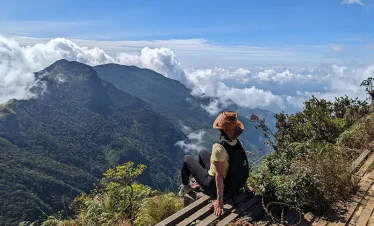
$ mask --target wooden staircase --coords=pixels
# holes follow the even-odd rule
[[[367,225],[374,226],[374,216],[373,212],[374,208],[374,171],[367,172],[372,167],[370,167],[374,160],[373,143],[371,143],[369,148],[364,150],[356,160],[352,163],[351,170],[353,177],[359,181],[359,187],[357,193],[353,195],[348,203],[338,203],[325,213],[323,217],[311,217],[311,221],[307,225],[329,226],[336,225],[365,226]],[[313,216],[310,212],[308,216]]]

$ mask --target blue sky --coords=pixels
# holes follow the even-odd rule
[[[192,0],[186,1],[166,0],[108,1],[36,0],[32,1],[20,0],[18,1],[2,1],[2,6],[0,10],[0,34],[6,35],[45,38],[64,37],[84,40],[113,41],[138,41],[182,39],[200,39],[209,44],[230,47],[238,47],[242,46],[289,49],[302,53],[308,53],[312,63],[316,59],[321,57],[325,59],[366,60],[372,57],[374,38],[374,0],[344,0],[352,4],[343,4],[343,0],[268,0],[256,1],[251,0],[235,1],[200,1]],[[189,66],[194,65],[187,60]]]
[[[217,109],[216,104],[232,101],[243,107],[258,107],[271,110],[288,109],[300,109],[303,101],[313,95],[331,100],[342,95],[365,98],[365,93],[359,86],[362,80],[374,74],[374,0],[244,0],[240,1],[228,0],[201,1],[191,0],[186,1],[174,0],[95,1],[81,0],[24,0],[10,1],[0,0],[0,71],[6,71],[0,75],[0,86],[4,83],[5,91],[0,89],[0,94],[7,99],[11,97],[25,98],[28,94],[22,91],[33,82],[32,72],[40,70],[61,58],[78,61],[92,65],[114,63],[137,66],[151,69],[168,77],[179,80],[189,86],[196,95],[205,94],[220,101],[213,101],[209,109]]]
[[[342,0],[291,0],[281,1],[277,0],[248,1],[197,1],[193,0],[185,1],[168,0],[150,1],[139,0],[135,1],[102,1],[40,0],[32,1],[20,0],[18,1],[2,1],[0,21],[5,22],[12,22],[18,26],[13,27],[13,31],[17,30],[31,36],[46,37],[64,36],[80,38],[117,40],[124,39],[138,40],[151,39],[171,39],[202,38],[223,44],[246,45],[322,45],[330,42],[353,43],[358,39],[368,42],[373,41],[374,24],[373,0],[361,0],[367,5],[353,4],[341,4]],[[22,24],[26,25],[32,22],[45,22],[46,25],[56,23],[62,26],[31,27],[22,27]]]

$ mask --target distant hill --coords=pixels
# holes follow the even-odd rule
[[[44,70],[36,73],[38,87],[33,87],[33,92],[39,95],[39,98],[26,100],[12,100],[0,107],[0,225],[9,224],[13,225],[22,220],[34,220],[44,212],[49,213],[63,208],[63,203],[69,203],[71,198],[83,191],[87,191],[92,188],[92,183],[96,181],[107,168],[130,160],[136,163],[143,163],[149,167],[140,181],[155,188],[165,189],[175,187],[179,167],[184,153],[175,146],[176,141],[185,139],[185,135],[166,118],[160,115],[150,108],[144,101],[117,88],[110,83],[100,79],[96,72],[92,67],[80,63],[60,60]]]
[[[105,80],[110,82],[120,89],[140,98],[149,104],[155,111],[171,120],[175,125],[187,134],[191,132],[184,130],[185,126],[189,127],[192,131],[204,129],[207,133],[204,137],[204,147],[209,149],[213,143],[217,141],[218,137],[218,132],[212,129],[213,122],[216,116],[211,116],[200,106],[209,104],[210,98],[200,98],[190,95],[191,91],[178,81],[166,77],[149,69],[144,69],[133,66],[127,66],[115,64],[107,64],[94,67],[100,77]],[[241,108],[233,104],[224,110],[235,110],[239,112],[240,119],[247,128],[241,137],[247,149],[257,149],[259,148],[266,149],[262,137],[262,132],[255,129],[253,125],[249,120],[250,114],[255,113],[266,118],[270,123],[274,122],[272,113],[261,109],[249,109]]]
[[[98,65],[94,67],[100,77],[105,80],[110,82],[120,89],[140,98],[148,103],[153,109],[161,114],[166,116],[175,124],[180,127],[188,125],[190,127],[194,130],[201,129],[202,125],[210,124],[209,116],[201,107],[201,103],[208,104],[210,99],[199,99],[191,95],[189,90],[183,84],[176,80],[170,79],[152,70],[139,68],[134,66],[127,66],[115,64]]]

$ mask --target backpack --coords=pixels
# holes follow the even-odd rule
[[[224,141],[220,140],[222,141],[217,142],[222,145],[225,149],[228,154],[229,158],[229,166],[227,174],[224,180],[224,188],[225,196],[230,197],[236,194],[240,189],[244,187],[249,176],[249,168],[247,156],[243,147],[240,141],[238,139],[236,145],[232,146]]]

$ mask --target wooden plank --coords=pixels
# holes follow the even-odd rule
[[[360,189],[360,192],[358,192],[356,201],[359,200],[359,202],[353,202],[353,205],[349,208],[352,208],[347,212],[351,213],[351,215],[346,224],[344,225],[356,225],[356,223],[359,218],[361,213],[362,213],[363,209],[366,205],[369,199],[368,194],[369,196],[372,192],[373,194],[373,190],[370,190],[374,188],[373,186],[372,188],[373,180],[369,179],[367,179],[364,183]],[[353,207],[355,209],[352,211]],[[367,190],[366,191],[366,192],[363,191]]]
[[[300,226],[311,226],[314,222],[316,218],[316,217],[313,213],[309,212],[305,214],[304,215],[302,219],[301,218]]]
[[[358,206],[363,199],[365,195],[373,183],[373,180],[369,179],[365,180],[357,193],[353,196],[352,201],[353,202],[349,203],[348,209],[346,213],[341,216],[341,217],[345,219],[345,222],[341,222],[334,224],[336,225],[343,226],[350,222],[351,221],[356,210]]]
[[[374,160],[374,154],[373,152],[362,166],[358,172],[356,174],[357,176],[362,177],[366,172],[369,167]]]
[[[329,222],[324,220],[319,220],[315,222],[311,225],[314,226],[325,226],[329,224]]]
[[[374,180],[374,171],[373,171],[369,174],[368,179]]]
[[[190,215],[191,215],[191,213],[195,212],[207,204],[210,199],[210,197],[205,195],[193,203],[186,207],[169,217],[154,226],[174,226]]]
[[[209,203],[208,205],[204,206],[204,207],[193,214],[186,218],[181,222],[176,225],[179,226],[186,226],[198,219],[200,217],[211,212],[213,212],[213,208],[212,210],[211,205],[213,204]]]
[[[374,208],[374,199],[373,197],[369,197],[369,200],[363,210],[357,221],[356,225],[366,225],[368,223],[369,219],[373,212]],[[372,185],[371,187],[368,193],[374,194],[374,189]]]
[[[257,197],[253,197],[255,198],[252,198],[246,202],[241,204],[237,209],[219,222],[218,221],[217,226],[223,226],[229,223],[235,219],[242,213],[246,210],[250,208],[260,202],[260,199]]]
[[[368,155],[371,152],[367,149],[365,149],[357,159],[352,163],[351,168],[351,172],[355,171],[357,167],[359,167],[364,160]]]
[[[227,214],[231,213],[234,209],[234,204],[231,199],[224,205],[224,210],[226,210],[223,215],[219,216],[217,216],[213,213],[198,223],[196,226],[204,226],[208,225],[217,219],[221,217],[225,217]],[[239,204],[251,197],[254,197],[246,193],[242,193],[241,195],[235,198],[235,202],[238,204]]]
[[[367,224],[367,226],[374,226],[374,215],[372,212],[372,215],[371,215]]]
[[[186,207],[194,202],[203,196],[205,195],[201,192],[192,191],[192,192],[188,193],[190,194],[185,194],[183,197],[184,203],[184,207]]]

